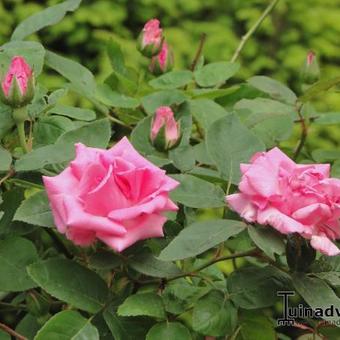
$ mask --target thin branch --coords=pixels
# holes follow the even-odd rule
[[[105,114],[108,119],[113,122],[129,129],[132,130],[132,127],[118,119],[119,118],[114,117],[109,113],[111,112],[109,112]]]
[[[258,248],[253,248],[247,251],[236,253],[230,255],[214,258],[191,271],[182,273],[168,278],[141,280],[135,279],[128,275],[131,280],[139,284],[143,285],[148,284],[159,283],[160,285],[164,285],[168,282],[181,278],[186,277],[195,277],[199,275],[198,272],[218,262],[235,259],[236,258],[250,256],[258,256],[261,252]]]
[[[0,185],[4,183],[4,182],[15,174],[15,172],[13,168],[11,168],[7,174],[2,178],[0,180]]]
[[[29,339],[21,335],[12,329],[8,326],[2,323],[0,323],[0,329],[1,329],[7,333],[11,336],[12,336],[19,340],[27,340]]]
[[[207,36],[206,33],[202,33],[200,39],[199,45],[193,61],[190,67],[190,70],[193,71],[194,71],[200,58],[203,51],[203,49],[206,39]]]
[[[105,116],[111,121],[115,123],[130,129],[132,129],[132,127],[118,119],[118,118],[113,117],[111,114],[112,112],[108,108],[97,101],[98,100],[93,99],[89,99],[92,104],[94,105],[97,110]]]
[[[251,256],[258,255],[260,251],[256,248],[251,248],[253,249],[247,251],[235,253],[230,255],[223,256],[215,258],[196,268],[193,271],[179,274],[175,276],[169,278],[165,281],[169,282],[182,277],[191,276],[200,271],[214,264],[222,261],[231,260],[237,258]]]
[[[34,188],[42,190],[44,189],[44,186],[39,184],[16,178],[12,178],[14,179],[8,179],[8,183],[13,184],[19,187],[28,188]]]
[[[0,302],[0,307],[7,307],[15,309],[18,309],[27,310],[27,307],[25,305],[21,304],[14,304],[1,301]]]
[[[259,18],[249,30],[241,39],[240,43],[234,53],[231,59],[231,62],[235,62],[238,58],[242,50],[247,42],[250,38],[255,32],[262,23],[266,17],[270,14],[279,1],[280,0],[272,0],[271,2],[264,11]]]
[[[29,134],[27,142],[28,149],[31,153],[33,146],[33,123],[31,119],[29,121]]]
[[[295,160],[297,159],[300,153],[304,146],[308,133],[308,129],[305,118],[301,113],[302,105],[298,107],[297,108],[297,112],[299,117],[299,121],[301,125],[301,133],[299,143],[294,153],[293,158]]]

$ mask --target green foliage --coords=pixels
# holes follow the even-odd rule
[[[162,251],[159,258],[167,261],[183,259],[197,255],[225,241],[236,234],[240,233],[245,227],[242,222],[230,220],[212,220],[208,221],[197,222],[187,227],[179,233],[177,237],[173,239],[171,243]]]
[[[26,266],[27,266],[38,260],[37,252],[33,244],[27,239],[15,237],[15,238],[10,237],[0,241],[1,248],[0,249],[0,291],[23,291],[32,288],[36,286],[34,282],[30,278],[26,272]]]
[[[28,272],[30,276],[37,284],[45,289],[49,294],[69,303],[80,309],[90,312],[95,313],[103,307],[108,297],[108,291],[104,281],[92,271],[74,262],[68,260],[55,258],[40,262],[36,262],[28,267]]]
[[[52,338],[58,340],[75,340],[88,339],[99,340],[99,334],[97,329],[91,324],[90,320],[85,319],[81,314],[75,311],[62,311],[54,316],[40,329],[35,338],[37,340],[42,340],[48,338]]]
[[[51,7],[20,0],[14,2],[5,0],[0,6],[0,36],[4,38],[0,53],[0,68],[3,75],[13,55],[22,55],[33,68],[37,81],[34,100],[25,108],[26,122],[21,131],[10,107],[0,104],[0,170],[2,174],[0,195],[0,318],[29,339],[113,339],[117,340],[198,339],[209,336],[241,340],[286,338],[297,334],[287,328],[278,328],[274,320],[280,316],[278,290],[295,289],[299,300],[314,308],[339,307],[340,258],[306,257],[300,243],[290,249],[289,239],[266,226],[250,225],[226,208],[225,195],[235,192],[241,176],[240,163],[247,163],[254,154],[278,145],[301,162],[333,162],[332,174],[340,175],[338,142],[339,100],[333,95],[340,78],[334,74],[339,47],[336,43],[340,31],[338,1],[281,2],[242,49],[237,62],[228,61],[239,43],[239,39],[258,18],[267,2],[262,0],[241,1],[126,1],[47,1]],[[42,181],[42,175],[53,176],[63,171],[75,155],[74,143],[82,143],[89,147],[106,148],[118,142],[122,136],[128,136],[137,151],[180,183],[169,195],[180,209],[166,215],[164,238],[143,240],[120,254],[98,242],[88,247],[80,247],[69,242],[69,226],[65,227],[66,238],[54,227],[60,216],[54,218]],[[156,78],[150,74],[145,59],[135,50],[135,38],[145,21],[152,17],[161,17],[166,38],[175,50],[176,68]],[[150,139],[150,129],[155,112],[159,106],[170,106],[180,127],[181,138],[169,152],[156,149]],[[317,49],[323,63],[324,78],[306,89],[301,88],[299,69],[309,48]],[[307,329],[313,331],[315,337],[329,334],[319,321],[306,319]],[[193,63],[201,32],[207,33],[207,42]],[[339,321],[338,317],[325,316],[325,321]],[[0,331],[0,339],[9,340],[8,334]],[[327,131],[327,141],[316,139]],[[299,150],[295,144],[307,137]],[[302,258],[298,266],[291,265]]]
[[[142,293],[136,294],[131,296],[126,299],[122,305],[118,308],[117,312],[119,316],[148,316],[161,319],[165,319],[165,312],[162,301],[161,297],[154,293]]]

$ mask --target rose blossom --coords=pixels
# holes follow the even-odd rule
[[[163,236],[162,228],[166,220],[164,212],[177,210],[177,206],[169,199],[169,191],[173,190],[179,183],[167,176],[165,172],[152,164],[144,158],[135,150],[125,136],[121,141],[108,150],[87,147],[80,143],[76,144],[76,157],[64,171],[55,177],[43,177],[44,182],[58,231],[64,234],[77,245],[87,246],[99,239],[115,250],[119,252],[140,240],[152,237],[159,237]]]
[[[298,165],[276,147],[269,151],[255,154],[251,160],[250,164],[241,164],[242,179],[239,184],[240,193],[229,195],[225,198],[230,207],[241,215],[245,220],[265,225],[270,225],[283,234],[298,233],[305,238],[310,239],[312,247],[327,255],[338,255],[340,251],[332,241],[340,237],[340,226],[339,222],[340,212],[340,179],[329,178],[330,164],[312,164]]]

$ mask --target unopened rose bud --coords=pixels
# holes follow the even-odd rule
[[[316,55],[313,51],[309,51],[302,69],[301,74],[302,83],[306,85],[311,85],[318,81],[320,78],[320,70]]]
[[[162,106],[157,109],[154,117],[152,121],[151,128],[150,138],[152,143],[158,150],[162,151],[171,149],[179,143],[181,135],[180,132],[180,124],[175,120],[173,112],[170,107]]]
[[[316,256],[316,252],[314,248],[312,248],[308,241],[299,235],[295,233],[287,236],[286,250],[286,254],[287,262],[291,270],[297,272],[306,272],[314,260]]]
[[[164,40],[160,53],[152,58],[151,63],[149,69],[153,74],[158,75],[168,72],[173,68],[174,60],[173,53],[171,49],[165,41]]]
[[[156,55],[160,52],[162,45],[163,39],[162,30],[160,27],[160,23],[158,19],[150,19],[145,25],[143,29],[138,38],[138,44],[137,46],[139,51],[145,56],[150,58]]]
[[[2,101],[7,104],[15,108],[21,107],[26,105],[33,99],[34,93],[34,76],[32,70],[23,57],[19,56],[12,57],[11,63],[7,72],[5,76],[1,82],[1,90],[0,92]]]

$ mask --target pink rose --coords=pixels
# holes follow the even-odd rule
[[[8,104],[14,106],[20,106],[28,102],[33,98],[34,84],[33,73],[30,67],[26,62],[24,58],[20,56],[16,56],[12,58],[11,63],[7,72],[1,83],[2,93],[3,100]]]
[[[153,144],[160,147],[160,149],[166,150],[170,149],[176,145],[179,141],[180,137],[180,128],[179,123],[177,123],[174,117],[174,114],[170,107],[166,106],[162,106],[157,109],[154,117],[152,121],[151,127],[150,138]]]
[[[44,182],[58,231],[64,234],[77,245],[87,246],[99,239],[118,252],[123,250],[136,242],[147,238],[164,236],[162,228],[166,220],[164,212],[177,210],[177,206],[169,199],[169,191],[173,190],[179,183],[167,176],[165,172],[152,164],[140,155],[129,142],[125,137],[110,149],[106,150],[87,147],[80,143],[76,144],[76,157],[64,171],[55,177],[43,177]]]
[[[256,222],[263,225],[269,224],[283,234],[298,233],[305,238],[311,240],[312,247],[327,255],[338,255],[340,251],[336,245],[330,241],[340,238],[340,226],[339,222],[340,212],[340,179],[329,178],[330,164],[314,164],[298,165],[277,148],[273,148],[272,150],[254,155],[250,164],[241,164],[242,179],[239,184],[240,193],[229,195],[225,198],[230,207],[237,212],[248,222]]]
[[[151,57],[159,53],[161,49],[163,38],[162,30],[160,27],[160,21],[157,19],[151,19],[145,24],[143,29],[138,39],[138,48],[141,53],[147,57]]]
[[[174,60],[174,59],[172,51],[166,42],[164,41],[160,52],[159,54],[153,57],[152,56],[151,63],[149,69],[153,74],[158,75],[168,72],[173,68]]]

